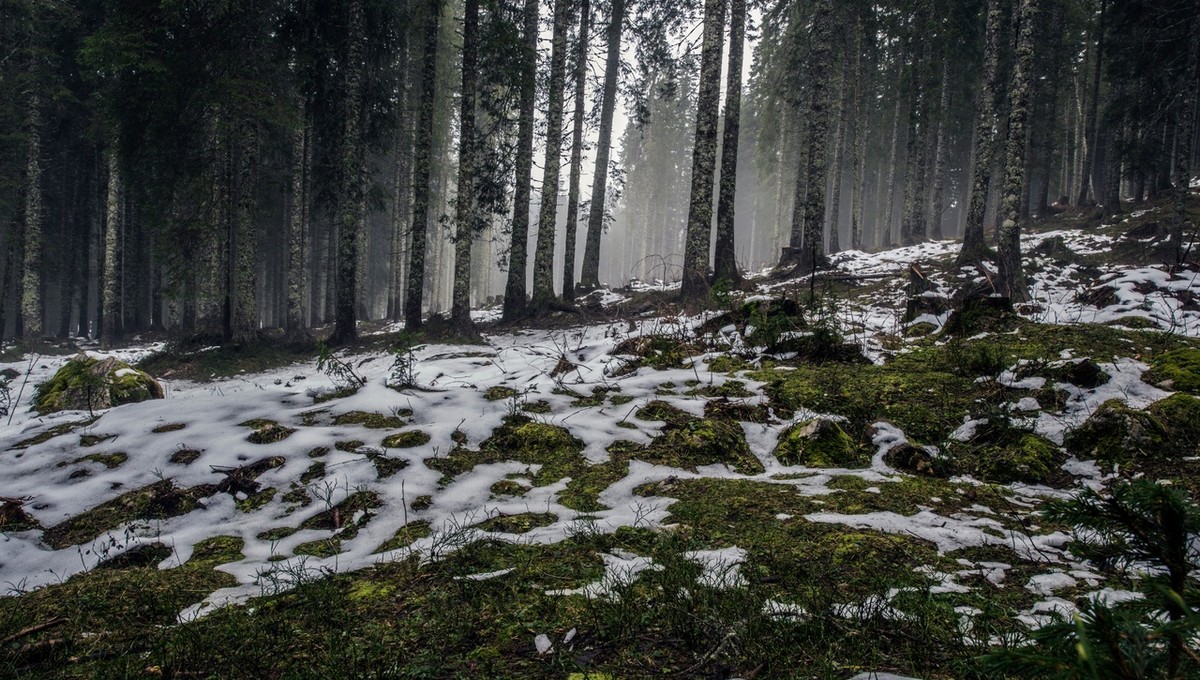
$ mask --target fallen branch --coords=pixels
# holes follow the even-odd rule
[[[0,645],[7,645],[21,639],[63,624],[69,622],[68,618],[59,617],[45,622],[28,627],[9,636],[0,641]]]

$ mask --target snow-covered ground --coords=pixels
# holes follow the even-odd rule
[[[186,563],[198,541],[221,534],[242,537],[244,559],[219,567],[237,578],[239,585],[216,592],[180,617],[253,596],[303,574],[323,570],[354,570],[413,554],[432,561],[482,533],[475,525],[495,516],[531,512],[552,514],[556,521],[519,535],[490,533],[491,538],[545,544],[559,542],[586,526],[605,533],[630,525],[661,525],[674,499],[635,495],[635,488],[658,480],[705,477],[749,479],[785,485],[811,496],[832,493],[825,485],[834,476],[855,476],[874,486],[900,479],[882,454],[905,439],[892,425],[879,424],[873,465],[863,470],[834,470],[782,465],[772,454],[781,432],[797,419],[769,424],[742,423],[750,447],[766,471],[744,476],[721,464],[688,471],[632,460],[627,476],[603,490],[599,501],[608,508],[584,517],[558,500],[569,479],[538,488],[529,481],[537,467],[511,461],[478,465],[442,488],[441,475],[422,461],[447,455],[461,432],[476,447],[525,401],[547,400],[550,410],[535,420],[564,427],[585,443],[584,457],[595,464],[608,460],[607,445],[619,438],[649,444],[660,426],[626,417],[639,407],[657,398],[695,415],[703,414],[705,397],[660,394],[663,382],[721,385],[732,378],[708,368],[711,355],[701,355],[685,368],[660,371],[643,368],[626,375],[616,371],[626,360],[614,353],[619,342],[643,333],[691,337],[704,317],[650,317],[561,330],[527,330],[487,336],[487,347],[425,345],[414,351],[417,388],[397,392],[386,385],[392,357],[386,354],[351,357],[368,383],[354,395],[314,406],[313,396],[335,386],[312,362],[208,383],[164,380],[166,399],[112,408],[86,427],[22,449],[13,446],[48,428],[87,417],[79,412],[39,416],[28,407],[33,386],[52,375],[69,357],[34,357],[1,366],[21,373],[14,386],[29,380],[10,423],[0,426],[0,497],[29,498],[24,509],[47,528],[123,494],[168,478],[183,488],[222,480],[219,468],[233,468],[273,455],[285,461],[257,479],[281,492],[252,513],[238,509],[235,496],[217,493],[183,516],[121,526],[87,544],[55,550],[44,544],[40,530],[0,534],[0,590],[14,593],[61,581],[135,545],[158,542],[173,550],[160,568]],[[1031,279],[1035,300],[1023,313],[1047,323],[1107,323],[1135,316],[1174,334],[1200,335],[1200,307],[1187,301],[1200,294],[1197,272],[1120,266],[1096,282],[1084,281],[1073,264],[1061,267],[1042,261]],[[1045,564],[1047,571],[1030,579],[1026,587],[1047,598],[1025,614],[1034,623],[1050,609],[1071,604],[1053,597],[1056,591],[1088,580],[1085,568],[1063,551],[1063,533],[1028,534],[1005,528],[983,507],[946,516],[932,507],[907,517],[890,511],[864,514],[810,513],[806,521],[842,524],[926,539],[943,552],[969,546],[1004,545]],[[883,337],[903,334],[904,273],[910,266],[952,259],[958,245],[945,240],[874,254],[848,250],[833,258],[837,269],[854,275],[893,273],[900,275],[864,297],[842,300],[835,312],[843,329],[877,362],[885,356]],[[1055,442],[1106,399],[1119,398],[1141,407],[1169,394],[1137,380],[1145,366],[1131,358],[1101,366],[1113,379],[1094,391],[1074,387],[1066,414],[1028,413],[1030,424]],[[383,507],[333,557],[294,556],[296,546],[332,536],[327,529],[301,529],[283,538],[258,538],[270,527],[292,527],[367,488],[379,495]],[[401,413],[411,410],[404,428],[429,434],[428,444],[385,451],[381,440],[397,431],[333,424],[334,417],[346,412]],[[604,555],[606,579],[572,591],[597,596],[655,566],[649,557],[630,554]],[[745,552],[735,547],[692,554],[712,584],[735,587]],[[1076,253],[1099,252],[1112,245],[1106,236],[1065,231],[1027,236],[1025,249],[1057,235]],[[310,451],[327,446],[322,475],[305,484],[315,503],[298,508],[281,497],[314,463]],[[297,430],[282,441],[257,445],[246,440],[252,429],[239,424],[252,419],[270,420]],[[397,551],[375,552],[409,522],[428,522],[433,534]],[[594,387],[618,387],[627,403],[578,407],[562,387],[588,396]],[[381,453],[408,463],[392,476],[381,479],[369,456]],[[967,563],[963,570],[1003,581],[1008,564]],[[492,485],[509,478],[530,487],[522,497],[494,496]],[[1013,498],[1028,505],[1054,490],[1015,486]],[[110,469],[81,455],[127,453],[128,461]],[[490,402],[484,393],[497,385],[514,389],[519,396]],[[203,452],[193,464],[172,463],[172,455],[185,448]],[[112,353],[132,362],[158,348],[140,347]],[[1093,480],[1100,472],[1085,462],[1072,461],[1072,471]],[[80,434],[111,436],[95,447],[79,448]],[[1094,282],[1111,289],[1112,296],[1082,295]],[[940,273],[932,278],[936,290],[948,293],[951,282]],[[358,450],[338,450],[333,443],[362,440]],[[955,574],[939,574],[943,588],[956,589]],[[746,387],[762,402],[761,385],[742,377]],[[411,510],[413,498],[430,496],[428,506]],[[162,425],[183,425],[166,433],[152,431]],[[920,319],[940,326],[945,316]],[[565,360],[572,366],[565,373],[554,370]],[[763,284],[761,293],[768,296],[777,285]]]

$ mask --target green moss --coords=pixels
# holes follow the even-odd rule
[[[315,480],[325,477],[326,473],[326,466],[324,462],[318,461],[311,464],[305,472],[301,475],[300,480],[302,484],[307,484]]]
[[[426,521],[422,520],[409,523],[397,530],[395,534],[372,552],[376,554],[403,548],[422,538],[426,538],[432,534],[431,525]]]
[[[186,514],[197,507],[197,502],[203,492],[199,490],[183,489],[175,486],[171,480],[164,480],[126,493],[45,530],[43,540],[55,550],[85,543],[125,523],[140,519],[164,519]]]
[[[637,419],[648,421],[666,421],[685,420],[691,417],[688,413],[664,401],[658,400],[654,400],[639,408],[634,414]]]
[[[333,537],[326,539],[320,539],[300,544],[293,551],[295,555],[306,555],[321,558],[331,557],[342,552],[341,541],[339,537]]]
[[[356,453],[361,447],[365,446],[365,442],[356,439],[354,440],[347,440],[335,442],[334,448],[340,451],[348,453]]]
[[[198,450],[187,448],[179,448],[169,457],[169,461],[174,464],[185,465],[189,465],[201,456],[202,452]]]
[[[347,528],[357,513],[363,513],[355,526],[363,526],[371,519],[371,511],[380,508],[383,504],[377,493],[370,491],[358,491],[349,495],[338,504],[307,519],[301,525],[302,529],[315,529],[334,530]]]
[[[490,486],[490,491],[493,496],[523,496],[529,488],[513,480],[501,480]]]
[[[731,373],[752,368],[752,364],[745,359],[735,355],[721,355],[710,359],[708,366],[710,371],[721,373]]]
[[[313,500],[305,487],[300,487],[290,490],[281,497],[281,501],[296,507],[305,507],[311,504]]]
[[[116,468],[125,463],[128,459],[128,455],[123,452],[114,452],[110,453],[97,453],[88,455],[74,460],[73,463],[78,463],[88,461],[100,463],[110,469]]]
[[[321,392],[313,397],[314,404],[324,403],[353,396],[359,390],[359,386],[355,385],[344,387],[325,392]]]
[[[246,513],[252,512],[260,509],[269,503],[277,495],[277,490],[273,487],[268,487],[235,502],[235,505],[239,511]]]
[[[415,511],[423,511],[432,506],[432,495],[419,495],[410,503],[410,507]]]
[[[296,430],[266,419],[254,419],[240,423],[241,426],[250,428],[254,430],[245,440],[251,443],[256,444],[269,444],[281,441],[293,434]]]
[[[276,542],[295,534],[299,530],[293,527],[277,527],[259,533],[255,536],[258,540]]]
[[[386,437],[381,444],[386,448],[413,448],[423,446],[427,444],[431,441],[431,437],[428,433],[418,430],[410,430],[399,433]]]
[[[378,479],[384,479],[394,475],[408,466],[408,461],[376,453],[369,453],[367,457],[377,469]]]
[[[490,518],[475,526],[481,530],[488,532],[511,533],[518,534],[527,532],[538,527],[547,526],[557,521],[557,516],[551,513],[523,513],[514,515],[498,515]]]
[[[552,408],[550,402],[544,399],[532,402],[528,402],[522,405],[521,410],[527,413],[536,414],[547,414],[552,412]]]
[[[56,437],[70,433],[78,428],[85,427],[94,423],[99,418],[89,418],[82,420],[69,422],[60,424],[52,427],[34,436],[21,441],[14,445],[12,449],[22,449],[41,444],[46,442]]]
[[[1145,381],[1156,385],[1164,383],[1169,383],[1169,389],[1200,395],[1200,349],[1193,347],[1189,347],[1167,352],[1155,357],[1150,363],[1151,368],[1144,376]]]
[[[746,389],[744,382],[737,380],[728,380],[719,385],[706,385],[697,387],[687,392],[688,396],[701,396],[711,398],[742,399],[754,396],[755,394]]]
[[[1160,455],[1167,441],[1167,432],[1157,418],[1146,412],[1133,409],[1116,399],[1104,403],[1079,427],[1067,434],[1064,444],[1069,452],[1083,459],[1095,459],[1107,463],[1127,463],[1140,458]]]
[[[182,423],[171,423],[158,426],[152,429],[152,433],[158,434],[178,431],[186,428],[186,424]]]
[[[616,394],[609,397],[609,401],[615,406],[622,406],[634,400],[634,397],[628,395]]]
[[[113,434],[84,434],[80,436],[80,446],[85,447],[92,447],[115,438],[117,436]]]
[[[210,565],[225,564],[243,559],[244,539],[234,536],[220,535],[200,540],[193,548],[191,558],[187,561],[188,565]]]
[[[742,474],[756,474],[764,471],[762,464],[751,452],[746,442],[744,432],[736,422],[719,419],[701,419],[690,417],[686,419],[669,420],[663,428],[663,433],[635,457],[646,462],[695,471],[700,465],[725,464]]]
[[[1041,437],[1027,432],[1012,444],[995,449],[988,449],[986,454],[981,457],[976,468],[978,476],[985,481],[1004,483],[1019,481],[1034,483],[1044,483],[1056,476],[1056,472],[1063,461],[1063,456],[1053,444]]]
[[[333,419],[333,424],[341,426],[346,425],[359,425],[371,429],[397,429],[402,427],[407,423],[403,418],[393,415],[387,415],[375,412],[352,411],[337,415]]]
[[[500,401],[516,397],[520,393],[511,387],[500,385],[489,387],[484,393],[484,398],[489,401]]]
[[[658,370],[683,367],[686,359],[701,351],[693,343],[675,337],[663,335],[645,335],[627,339],[618,344],[613,350],[612,355],[631,355],[635,357],[619,372],[623,374],[631,372],[641,366],[648,366]]]
[[[113,358],[108,358],[101,360],[82,354],[68,361],[49,379],[38,385],[33,402],[35,410],[42,414],[66,410],[95,410],[165,397],[161,385],[147,374]]]
[[[330,451],[329,447],[319,446],[321,447],[316,447],[309,451],[307,455],[310,458],[318,458],[326,456]]]
[[[786,429],[781,435],[773,455],[786,465],[803,465],[811,467],[860,467],[870,462],[870,457],[836,422],[826,419],[817,419],[797,424]]]

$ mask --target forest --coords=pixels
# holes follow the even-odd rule
[[[0,678],[401,678],[977,680],[1187,680],[1200,668],[1200,0],[0,0]]]
[[[904,0],[900,2],[681,2],[637,1],[483,2],[46,2],[7,0],[0,7],[5,52],[0,63],[0,210],[3,294],[0,324],[6,338],[102,338],[107,345],[150,330],[244,342],[276,329],[292,340],[331,324],[333,341],[351,340],[358,321],[403,320],[413,330],[431,315],[447,315],[460,330],[470,327],[470,310],[502,302],[506,321],[571,306],[589,291],[641,281],[682,281],[683,297],[702,303],[716,281],[731,284],[766,266],[821,267],[830,253],[963,237],[962,262],[994,258],[1004,294],[1024,298],[1017,235],[1025,221],[1070,206],[1099,205],[1112,215],[1181,189],[1197,160],[1196,9],[1190,2]]]

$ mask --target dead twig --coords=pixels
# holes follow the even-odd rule
[[[28,627],[4,638],[0,641],[0,645],[7,645],[21,639],[56,627],[69,622],[69,618],[59,617],[45,622]]]

